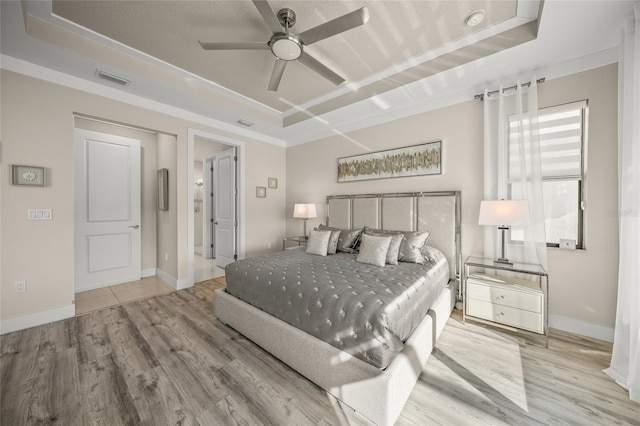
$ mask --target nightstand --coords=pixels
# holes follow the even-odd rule
[[[293,242],[297,243],[297,246],[306,246],[308,239],[307,239],[303,236],[294,236],[292,237],[287,237],[283,238],[283,250],[287,249],[287,242]]]
[[[514,262],[512,266],[496,263],[491,259],[470,256],[465,260],[463,269],[464,297],[463,322],[469,319],[489,322],[493,325],[504,326],[546,336],[546,344],[548,348],[548,304],[549,278],[547,273],[541,265]],[[503,271],[518,273],[518,277],[507,276]]]

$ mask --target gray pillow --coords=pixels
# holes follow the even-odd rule
[[[328,251],[328,246],[331,235],[331,231],[327,230],[317,231],[315,229],[311,231],[306,248],[306,253],[318,255],[322,256],[326,256]]]
[[[429,235],[429,231],[416,231],[414,232],[404,232],[404,238],[400,247],[399,256],[399,261],[402,262],[424,264],[425,259],[421,251],[425,245]]]
[[[377,236],[362,234],[361,241],[360,250],[356,260],[361,263],[370,264],[383,267],[386,261],[387,252],[392,239],[392,235],[386,236]]]
[[[356,245],[362,232],[362,229],[353,229],[349,230],[330,227],[320,224],[317,229],[326,230],[340,231],[340,235],[338,239],[337,246],[337,251],[342,252],[353,253]]]
[[[393,236],[387,253],[386,260],[386,264],[398,265],[399,252],[401,244],[404,238],[404,234],[399,231],[391,231],[381,230],[370,228],[365,226],[363,233],[367,235],[382,236]]]
[[[337,250],[338,242],[340,235],[340,230],[335,230],[331,229],[331,235],[329,240],[327,254],[330,255],[336,254]],[[325,231],[328,229],[322,229],[318,227],[317,227],[313,230],[320,231]]]

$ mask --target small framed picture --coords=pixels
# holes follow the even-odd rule
[[[277,178],[268,178],[268,188],[274,189],[278,188],[278,182]]]
[[[45,187],[45,169],[42,167],[19,165],[12,165],[12,185],[31,186],[36,186]]]
[[[258,187],[260,186],[256,187],[256,197],[259,198],[266,198],[266,187]]]

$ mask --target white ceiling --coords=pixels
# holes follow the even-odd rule
[[[500,0],[458,1],[272,1],[273,10],[291,6],[298,16],[298,32],[367,4],[372,18],[366,25],[310,46],[307,51],[345,77],[348,82],[336,87],[299,63],[288,66],[277,94],[265,90],[274,59],[268,51],[213,52],[201,50],[196,40],[213,41],[266,41],[271,33],[250,1],[92,1],[52,2],[48,1],[1,1],[3,69],[25,69],[25,64],[42,66],[87,81],[85,90],[131,96],[157,101],[189,114],[262,141],[290,146],[473,98],[473,93],[498,84],[512,84],[516,78],[544,77],[551,78],[616,61],[615,50],[624,18],[631,16],[634,0],[622,1],[504,1]],[[96,68],[133,80],[130,86],[119,88],[96,78]],[[463,25],[464,16],[478,8],[487,9],[487,20],[474,31]],[[256,124],[249,131],[236,125],[239,117]]]
[[[297,61],[289,63],[277,93],[266,90],[275,59],[269,50],[204,51],[196,41],[230,42],[267,42],[272,34],[251,1],[135,1],[107,0],[86,2],[53,0],[53,13],[76,24],[204,78],[281,112],[289,110],[292,105],[300,105],[333,91],[336,86]],[[335,71],[350,83],[359,81],[425,53],[516,16],[516,0],[491,1],[487,0],[431,1],[305,1],[277,0],[269,3],[274,13],[287,6],[296,12],[297,21],[291,32],[301,32],[365,6],[369,9],[370,19],[365,25],[305,47],[305,51]],[[465,25],[465,16],[478,9],[486,10],[486,19],[474,29]]]

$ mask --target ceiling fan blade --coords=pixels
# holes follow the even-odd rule
[[[272,32],[275,33],[282,32],[283,30],[278,18],[269,4],[266,0],[252,0],[256,8],[257,8],[263,19]]]
[[[369,20],[369,12],[366,6],[305,31],[297,35],[304,43],[306,46],[316,42],[330,37],[349,30],[364,24]]]
[[[256,50],[269,49],[268,43],[262,42],[206,42],[198,41],[204,50]]]
[[[336,85],[338,85],[345,81],[343,78],[321,63],[309,55],[303,52],[298,60],[305,65],[322,76]]]
[[[279,59],[276,59],[268,87],[268,90],[273,91],[277,91],[288,61],[283,60]]]

